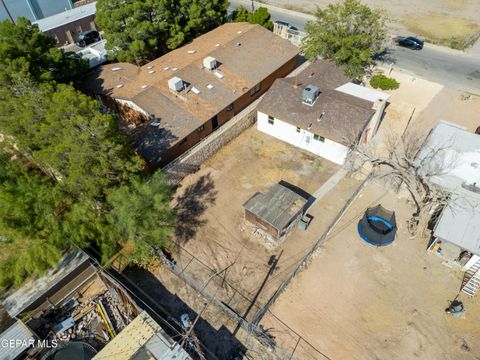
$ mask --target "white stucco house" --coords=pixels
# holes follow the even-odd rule
[[[469,274],[468,279],[473,278],[472,282],[474,286],[468,286],[464,283],[462,288],[468,295],[474,295],[480,284],[480,136],[458,125],[444,121],[440,121],[428,136],[423,147],[417,156],[417,161],[425,161],[425,171],[433,175],[430,181],[446,190],[450,195],[450,200],[448,204],[441,212],[433,228],[433,240],[429,246],[429,250],[440,256],[450,265],[459,266]]]
[[[320,60],[310,65],[296,76],[276,80],[259,104],[257,110],[257,126],[258,130],[338,164],[343,165],[354,141],[369,141],[376,132],[389,97],[387,94],[349,82],[343,73],[343,69],[328,61]]]

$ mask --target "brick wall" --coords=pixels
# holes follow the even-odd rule
[[[229,142],[240,135],[244,131],[256,122],[256,107],[261,98],[259,98],[249,106],[202,141],[172,162],[161,169],[168,175],[169,179],[172,184],[177,184],[186,176],[198,170],[202,163]]]

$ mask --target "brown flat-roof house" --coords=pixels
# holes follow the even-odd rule
[[[280,244],[298,223],[302,216],[308,199],[281,183],[272,186],[267,192],[263,193],[257,192],[243,205],[245,220],[252,224],[265,235],[266,239],[278,244]]]
[[[284,77],[294,69],[299,49],[261,26],[245,23],[227,23],[201,36],[190,43],[140,67],[125,63],[108,64],[97,69],[85,80],[85,89],[101,100],[104,105],[120,113],[123,120],[128,126],[127,130],[133,138],[135,150],[140,154],[154,167],[163,166],[190,148],[242,110],[268,89],[277,78]]]

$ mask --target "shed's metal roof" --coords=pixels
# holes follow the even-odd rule
[[[19,320],[2,333],[0,335],[0,344],[7,344],[11,341],[20,341],[27,346],[5,346],[1,345],[0,350],[0,359],[5,360],[13,360],[15,359],[28,349],[29,341],[34,340],[34,337],[30,330]]]
[[[256,193],[243,205],[245,209],[258,216],[276,228],[280,230],[286,227],[299,210],[303,208],[307,202],[307,199],[281,184],[275,184],[265,193]]]
[[[434,231],[434,236],[454,244],[475,254],[480,255],[480,201],[471,198],[459,197],[456,196],[444,210],[436,224]]]
[[[83,264],[89,259],[87,255],[80,251],[75,251],[66,255],[60,262],[56,269],[49,270],[45,276],[38,277],[24,283],[21,287],[1,301],[5,309],[11,317],[15,317],[36,300],[40,298],[51,288],[57,284],[68,275]]]

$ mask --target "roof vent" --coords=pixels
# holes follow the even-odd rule
[[[197,51],[195,50],[188,50],[188,52],[187,50],[188,54],[193,54]]]
[[[165,66],[163,70],[165,71],[169,70],[169,66],[166,66],[166,68]]]
[[[241,29],[240,31],[237,31],[237,34],[241,34],[242,33]]]
[[[149,70],[148,73],[151,74],[155,73],[155,70]]]
[[[241,46],[241,42],[236,42],[236,46],[238,47]]]
[[[178,77],[174,77],[170,79],[169,78],[168,83],[169,89],[176,92],[182,91],[184,87],[184,83],[182,79]]]
[[[121,67],[114,67],[110,70],[114,71],[118,71],[121,70]]]
[[[325,113],[323,110],[319,116],[318,115],[317,122],[320,122],[325,114]]]
[[[119,84],[115,87],[120,88],[121,88],[125,85],[122,84]]]
[[[191,90],[192,92],[198,95],[199,93],[200,95],[200,90],[195,87],[192,87]]]
[[[147,69],[152,69],[154,67],[150,65],[151,66],[147,66]]]
[[[145,89],[149,86],[147,85],[142,85],[141,88],[143,89]]]
[[[220,43],[218,43],[214,46],[219,47],[220,45]]]
[[[223,79],[224,78],[224,74],[219,71],[214,71],[214,75],[220,79]]]
[[[214,70],[217,66],[217,61],[214,57],[210,56],[209,56],[203,59],[203,66],[208,69],[210,70]]]
[[[176,67],[172,68],[172,71],[177,71],[178,69],[179,68]]]
[[[212,90],[213,89],[213,85],[212,84],[208,84],[207,86],[206,84],[207,89]]]
[[[316,100],[320,92],[319,88],[313,85],[309,85],[303,90],[302,97],[302,103],[303,103],[307,105],[312,106]]]

